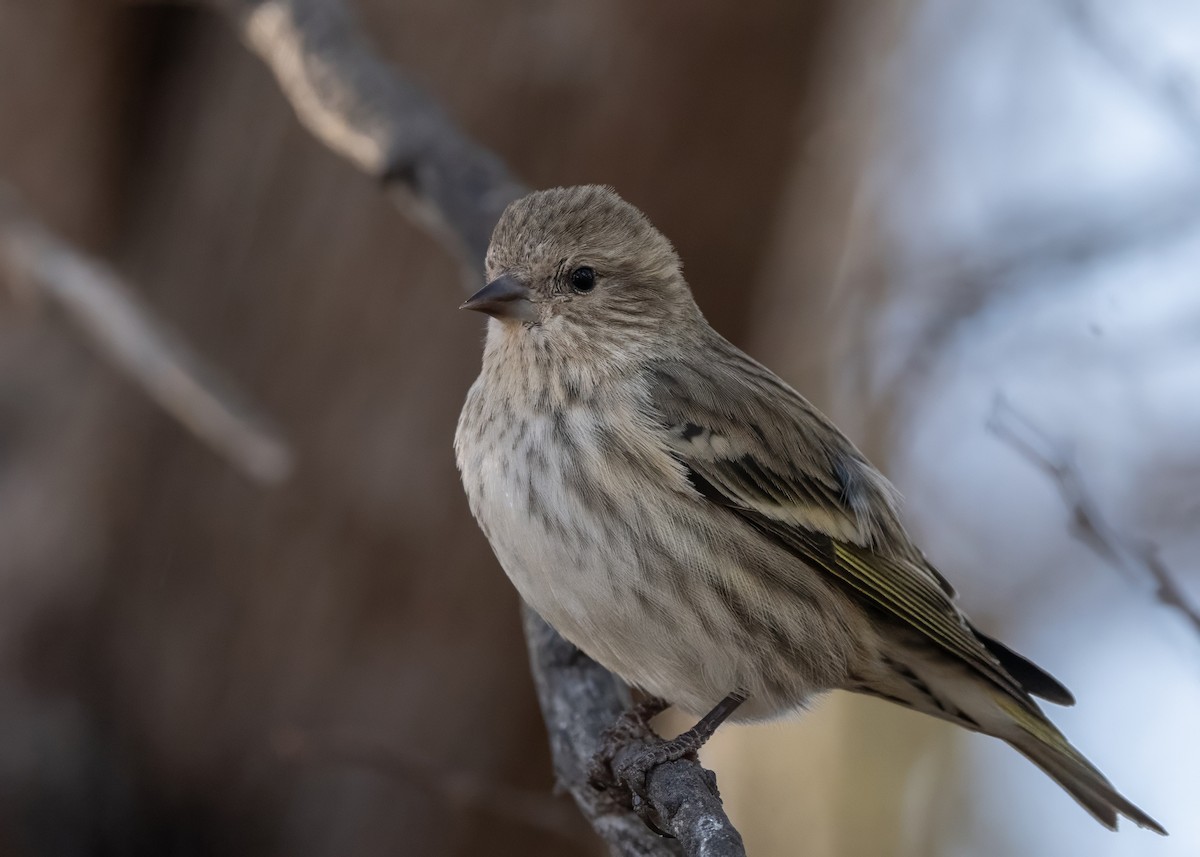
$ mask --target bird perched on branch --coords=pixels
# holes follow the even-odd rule
[[[643,214],[607,187],[585,186],[535,192],[509,205],[497,225],[486,257],[488,284],[462,306],[490,315],[481,373],[468,395],[455,438],[457,461],[473,513],[522,598],[565,637],[633,686],[703,718],[694,729],[647,752],[640,775],[651,765],[695,751],[724,720],[763,720],[797,712],[816,694],[841,689],[870,694],[1002,739],[1039,766],[1103,824],[1115,829],[1119,814],[1162,834],[1162,827],[1119,793],[1051,724],[1032,697],[1072,705],[1071,693],[1042,669],[976,629],[954,602],[954,590],[923,556],[900,525],[895,489],[833,424],[792,388],[712,330],[693,300],[675,250]]]

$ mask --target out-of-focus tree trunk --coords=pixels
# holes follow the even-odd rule
[[[92,633],[126,472],[136,464],[145,404],[96,363],[78,339],[55,325],[50,307],[30,304],[6,282],[0,284],[0,752],[0,852],[15,855],[76,852],[103,821],[93,809],[98,799],[120,814],[126,778],[122,762],[110,754],[104,718],[87,701]],[[122,93],[126,90],[128,33],[105,4],[47,0],[38,3],[0,2],[0,177],[46,220],[79,244],[96,250],[108,246],[116,231],[125,143]]]

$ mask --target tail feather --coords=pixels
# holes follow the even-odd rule
[[[1117,829],[1118,815],[1122,815],[1142,827],[1167,836],[1166,830],[1156,821],[1126,798],[1040,714],[997,692],[997,700],[1015,727],[997,734],[1053,779],[1101,823],[1113,830]]]
[[[1027,693],[1015,693],[944,657],[931,657],[928,649],[898,649],[880,660],[881,670],[851,685],[850,689],[884,698],[900,705],[1002,739],[1044,771],[1104,826],[1116,830],[1119,814],[1139,825],[1166,836],[1165,828],[1126,798],[1057,730]],[[997,642],[992,644],[1005,655],[998,659],[1007,669],[1016,664],[1015,672],[1031,684],[1025,689],[1066,704],[1071,695],[1056,680]]]
[[[1060,705],[1071,706],[1075,704],[1075,699],[1069,690],[1045,670],[999,641],[984,634],[971,625],[971,630],[990,653],[996,658],[1007,673],[1017,680],[1024,690],[1031,694]]]

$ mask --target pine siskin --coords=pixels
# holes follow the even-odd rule
[[[471,510],[522,598],[566,638],[632,685],[697,715],[709,713],[692,734],[694,749],[725,719],[761,720],[796,712],[814,695],[838,688],[873,695],[1005,740],[1052,777],[1104,825],[1115,829],[1118,813],[1162,834],[1161,826],[1120,794],[1048,721],[1031,696],[1072,705],[1071,693],[1039,667],[977,630],[954,603],[954,591],[911,541],[899,521],[896,491],[833,424],[788,385],[713,331],[695,304],[673,247],[645,216],[606,187],[586,186],[536,192],[508,206],[494,232],[486,260],[489,284],[462,306],[490,314],[481,374],[469,392],[454,443]]]

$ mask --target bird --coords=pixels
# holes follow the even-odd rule
[[[771,720],[797,714],[826,692],[841,690],[870,695],[1005,741],[1051,777],[1103,825],[1116,830],[1119,815],[1163,835],[1163,827],[1121,794],[1052,724],[1033,697],[1071,706],[1073,695],[1049,673],[977,628],[957,605],[955,590],[910,538],[901,521],[899,493],[840,430],[791,386],[712,329],[694,300],[675,248],[641,211],[604,185],[586,185],[535,191],[509,204],[494,229],[485,260],[487,284],[461,306],[489,315],[480,374],[468,392],[455,435],[455,456],[471,511],[519,596],[561,635],[635,689],[702,719],[646,764],[695,751],[723,723]]]

